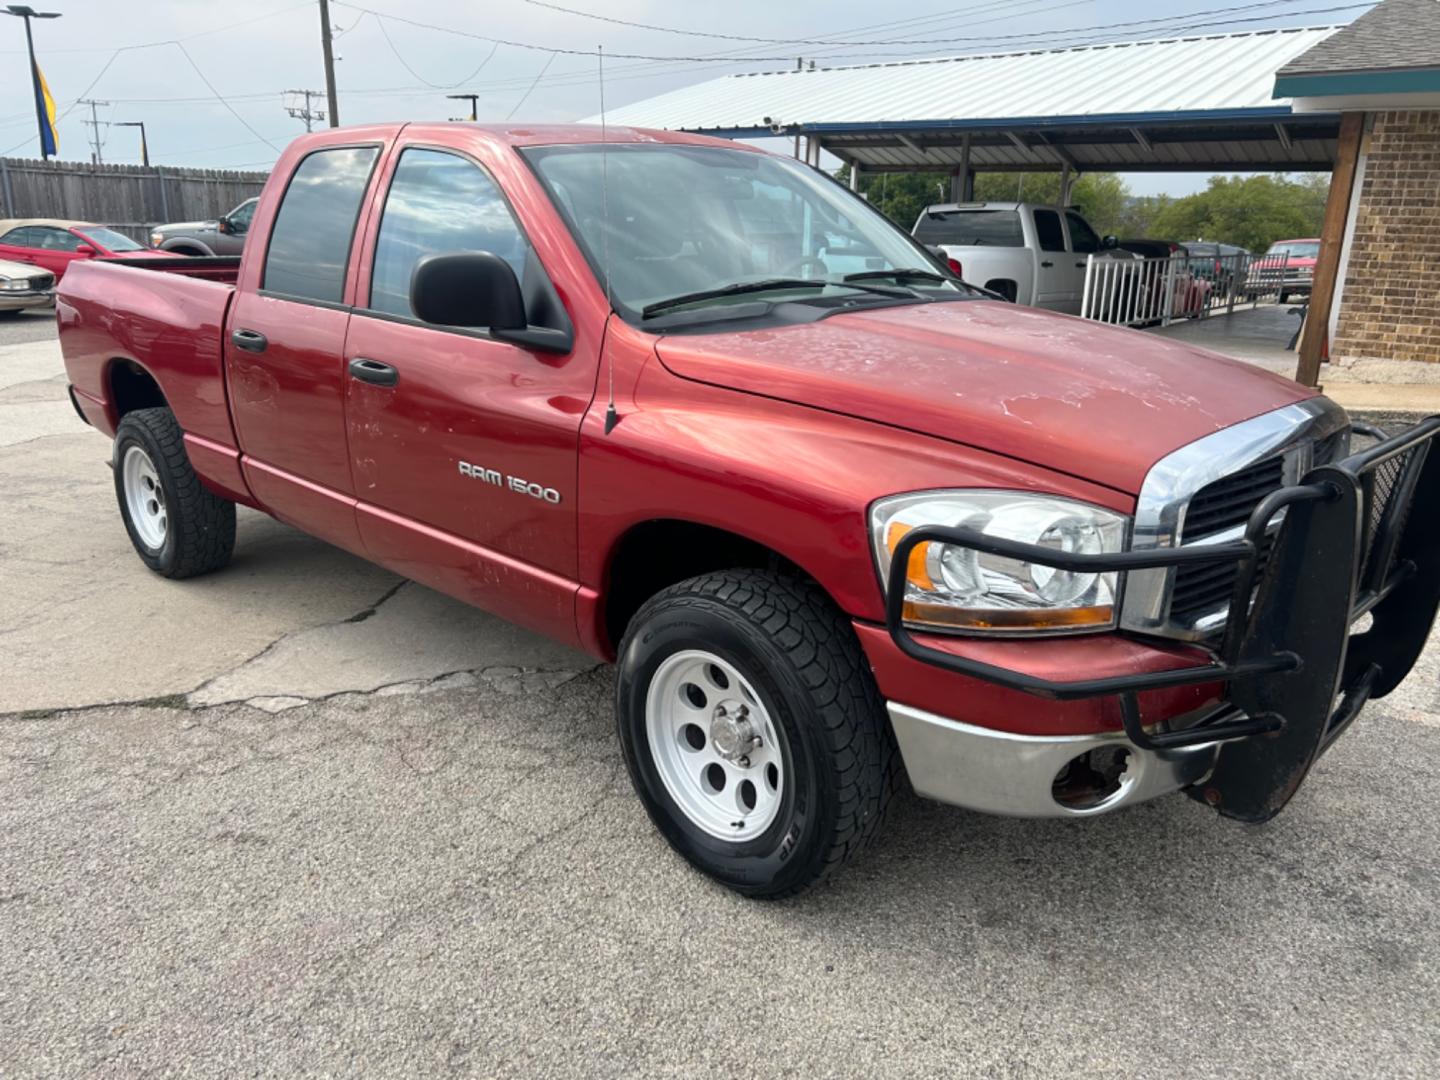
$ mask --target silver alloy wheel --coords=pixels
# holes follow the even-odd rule
[[[142,543],[148,548],[158,551],[164,546],[168,529],[168,518],[164,492],[156,470],[148,453],[139,445],[132,445],[127,449],[122,462],[122,481],[130,520]]]
[[[669,657],[660,665],[650,683],[646,701],[646,734],[655,766],[668,793],[691,824],[718,838],[739,843],[761,835],[776,819],[784,792],[784,766],[779,741],[780,729],[746,679],[732,664],[704,650],[685,650]]]

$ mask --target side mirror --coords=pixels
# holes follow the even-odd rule
[[[1118,237],[1111,235],[1106,235],[1102,241],[1102,247],[1106,250],[1113,250],[1119,247],[1119,242]]]
[[[427,255],[419,261],[411,278],[410,301],[416,316],[424,322],[440,326],[486,328],[491,338],[542,351],[569,353],[573,347],[573,335],[567,331],[529,325],[521,287],[511,265],[490,251]]]
[[[416,316],[425,322],[444,326],[488,328],[492,331],[524,329],[527,325],[523,298],[518,280],[510,265],[493,253],[482,251],[428,256],[421,259],[411,277],[410,301]]]
[[[217,231],[222,234],[232,234],[236,231],[234,226],[227,217],[221,216],[216,223]]]
[[[96,248],[89,244],[82,243],[74,249],[77,255],[84,258],[93,257],[98,253]]]

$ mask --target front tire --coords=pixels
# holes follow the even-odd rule
[[[236,518],[235,504],[205,489],[185,453],[182,430],[169,408],[147,408],[126,413],[116,431],[114,462],[115,488],[122,518],[137,554],[150,569],[170,579],[187,578],[221,568],[230,561],[235,542]]]
[[[620,648],[617,693],[618,732],[633,785],[660,833],[697,869],[746,896],[777,899],[804,891],[856,856],[876,832],[898,780],[900,760],[879,694],[850,624],[816,585],[789,576],[752,570],[733,570],[700,576],[667,589],[648,601],[632,620]]]

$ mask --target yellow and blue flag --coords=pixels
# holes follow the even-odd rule
[[[42,151],[43,156],[52,156],[57,154],[58,146],[58,135],[56,127],[56,106],[37,61],[32,67],[33,81],[37,107],[44,119],[41,129]]]

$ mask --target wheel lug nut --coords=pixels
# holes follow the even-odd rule
[[[737,760],[737,764],[742,768],[748,768],[750,765],[750,760],[748,756],[742,756]]]

